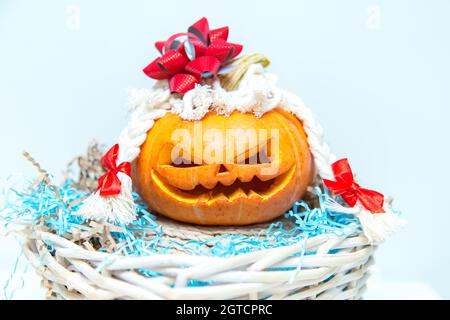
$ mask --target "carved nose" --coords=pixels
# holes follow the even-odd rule
[[[229,172],[229,170],[222,164],[221,164],[218,171],[218,175]]]

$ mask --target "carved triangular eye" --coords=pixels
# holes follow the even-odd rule
[[[268,154],[268,149],[266,144],[265,146],[261,148],[258,152],[248,157],[243,160],[237,162],[237,164],[243,165],[248,164],[262,164],[271,163],[271,160],[269,155]]]
[[[268,150],[268,145],[265,145],[258,153],[258,162],[259,164],[270,163],[271,161]]]
[[[185,159],[181,157],[177,157],[177,158],[173,160],[171,164],[173,167],[182,168],[187,168],[199,166],[198,164],[192,162],[188,159]]]

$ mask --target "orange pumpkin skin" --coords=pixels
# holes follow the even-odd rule
[[[279,135],[277,153],[270,156],[278,165],[277,173],[263,174],[262,168],[271,164],[269,163],[240,164],[236,163],[203,163],[191,166],[177,166],[172,163],[171,152],[176,142],[172,136],[175,129],[187,129],[192,138],[192,149],[187,154],[194,155],[194,145],[201,139],[203,149],[209,146],[203,135],[194,135],[194,122],[185,120],[176,115],[168,113],[162,118],[156,121],[153,127],[148,133],[133,171],[133,180],[138,192],[151,208],[161,214],[179,221],[205,225],[242,225],[265,222],[280,216],[292,207],[293,203],[301,197],[312,180],[314,171],[312,158],[307,141],[307,137],[299,120],[287,111],[277,108],[258,118],[251,114],[243,114],[235,111],[227,117],[210,112],[201,121],[203,132],[211,128],[221,131],[240,129],[278,129]],[[246,158],[258,152],[248,144],[246,151]],[[195,160],[195,155],[190,159]]]

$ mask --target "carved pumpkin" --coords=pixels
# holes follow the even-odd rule
[[[235,111],[228,117],[211,112],[198,122],[183,120],[179,116],[169,113],[157,121],[148,133],[136,163],[134,181],[139,193],[152,209],[168,217],[181,221],[205,225],[243,225],[268,221],[286,212],[304,193],[313,176],[313,165],[306,135],[300,121],[288,112],[280,109],[275,109],[258,118],[251,114],[245,114]],[[175,134],[179,130],[187,131],[191,144],[182,144],[177,152],[182,155],[174,159],[174,148],[180,144],[179,137]],[[249,138],[245,144],[241,143],[242,132],[267,132],[258,136],[257,145]],[[221,134],[226,137],[231,137],[232,143],[228,144],[229,138],[217,148],[217,143]],[[216,161],[206,161],[203,157],[209,151]],[[203,133],[196,132],[199,122]],[[215,132],[207,137],[206,132]]]

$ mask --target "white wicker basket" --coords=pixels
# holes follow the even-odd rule
[[[306,252],[315,253],[301,257],[295,255],[301,251],[301,245],[293,245],[254,252],[226,258],[199,256],[176,252],[142,257],[128,257],[86,249],[64,238],[48,232],[35,232],[28,235],[23,249],[26,256],[43,280],[43,284],[48,290],[47,298],[81,299],[267,299],[360,299],[364,291],[368,273],[368,267],[374,262],[372,256],[374,248],[363,234],[345,238],[329,235],[320,235],[306,240]],[[186,241],[186,238],[202,238],[210,235],[195,227],[181,225],[174,223],[165,225],[165,232],[173,237],[179,237],[178,241]],[[160,276],[148,278],[137,272],[142,268],[146,268],[159,272]],[[188,280],[212,281],[210,285],[193,287],[187,286]],[[297,268],[301,262],[301,270],[281,271],[273,271],[269,268]],[[47,244],[51,244],[54,250],[51,254]],[[340,249],[338,253],[329,253],[334,249]],[[99,224],[97,228],[108,228]]]

